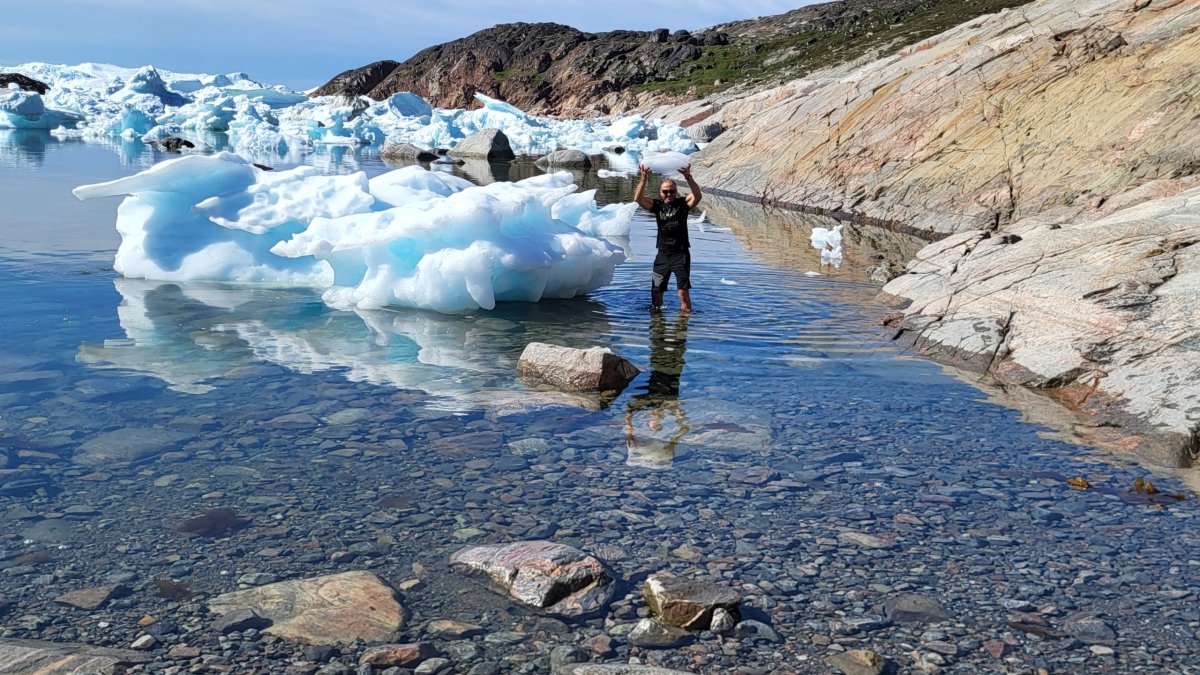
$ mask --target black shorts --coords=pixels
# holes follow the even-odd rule
[[[690,289],[690,251],[686,250],[679,252],[670,252],[659,250],[655,259],[652,272],[652,290],[661,292],[667,290],[670,273],[675,273],[677,289],[682,290]]]

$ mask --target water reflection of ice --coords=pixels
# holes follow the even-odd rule
[[[136,371],[161,379],[173,390],[193,394],[207,394],[246,365],[267,362],[304,374],[337,371],[348,380],[426,392],[435,407],[456,410],[484,409],[501,413],[522,412],[553,405],[599,409],[600,398],[522,389],[515,377],[516,361],[525,344],[536,340],[590,346],[612,331],[603,305],[584,299],[504,306],[494,312],[469,316],[451,316],[419,311],[340,312],[325,308],[316,292],[298,289],[266,289],[217,284],[180,284],[118,278],[113,282],[122,299],[117,316],[126,337],[80,347],[76,360],[96,368]]]
[[[82,141],[72,138],[60,138],[46,130],[28,129],[11,130],[5,129],[0,131],[0,166],[10,166],[17,167],[28,164],[39,167],[44,163],[47,152],[55,150],[61,144]]]

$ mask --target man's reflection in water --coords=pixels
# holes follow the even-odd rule
[[[682,403],[679,399],[680,380],[684,365],[689,314],[681,312],[672,324],[661,312],[651,316],[650,333],[650,378],[644,392],[632,396],[626,408],[625,425],[628,465],[650,468],[669,468],[673,460],[677,443],[689,430]],[[643,412],[647,431],[644,439],[635,438],[635,421]],[[674,424],[675,428],[667,437],[663,431],[664,423]],[[672,415],[668,420],[667,411]]]

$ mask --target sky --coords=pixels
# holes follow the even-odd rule
[[[261,82],[305,89],[322,84],[338,73],[384,59],[402,61],[426,47],[457,39],[502,22],[558,22],[592,33],[619,29],[648,30],[659,28],[694,30],[725,22],[781,13],[809,4],[812,0],[695,0],[688,2],[649,0],[536,0],[526,2],[449,0],[421,3],[374,0],[103,0],[42,0],[9,8],[0,24],[0,64],[9,66],[36,61],[60,64],[96,62],[128,67],[151,65],[171,71],[212,74],[242,71]]]

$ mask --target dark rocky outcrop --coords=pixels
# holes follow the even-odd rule
[[[374,89],[392,72],[402,64],[393,60],[381,60],[359,68],[345,71],[339,74],[325,84],[313,91],[310,95],[314,97],[331,95],[335,96],[352,97],[367,95]]]
[[[0,89],[7,89],[9,85],[15,83],[22,90],[31,92],[35,92],[41,95],[45,95],[49,89],[48,85],[39,81],[21,74],[15,73],[0,73]]]
[[[979,15],[1028,2],[1024,0],[843,0],[804,7],[784,14],[725,24],[693,33],[685,30],[583,32],[568,26],[551,23],[514,23],[495,26],[464,38],[425,49],[402,63],[383,61],[342,73],[312,93],[316,95],[365,95],[380,101],[403,90],[415,92],[441,108],[473,107],[475,92],[502,99],[532,113],[570,115],[605,114],[693,99],[744,85],[759,88],[797,77],[819,68],[890,52]]]
[[[502,99],[526,110],[541,112],[563,112],[585,108],[603,95],[667,77],[671,72],[701,56],[702,50],[696,39],[682,32],[663,38],[655,33],[636,31],[615,31],[596,35],[554,23],[517,23],[503,24],[448,43],[427,48],[393,69],[375,88],[349,87],[349,83],[368,82],[381,64],[342,74],[313,94],[362,93],[380,101],[400,91],[413,91],[439,107],[468,107],[473,105],[476,91]]]

